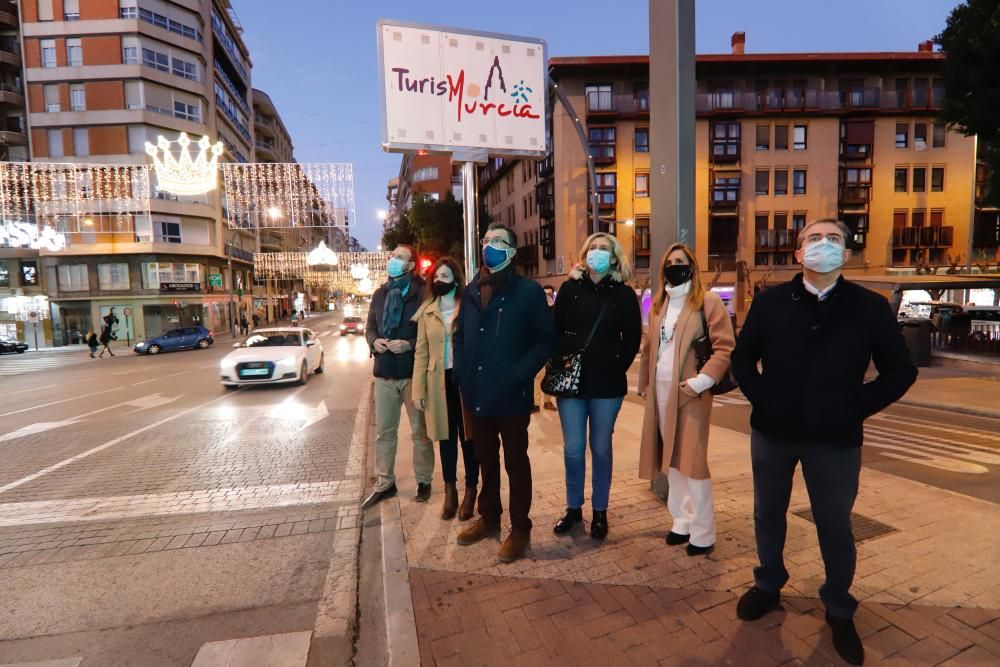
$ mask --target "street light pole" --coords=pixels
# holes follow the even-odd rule
[[[233,249],[231,240],[227,240],[227,259],[229,278],[228,310],[230,331],[234,336],[236,335],[234,314],[233,307],[234,288],[235,278],[233,270],[232,253]]]

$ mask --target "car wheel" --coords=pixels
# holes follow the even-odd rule
[[[304,360],[301,366],[299,379],[297,384],[301,385],[305,385],[308,379],[308,369],[307,364]]]
[[[200,349],[207,349],[211,346],[210,345],[209,341],[206,339],[202,339],[198,341],[197,346]]]
[[[27,350],[19,349],[18,349],[17,352],[18,354],[22,354]]]
[[[161,353],[161,346],[154,344],[147,347],[147,353],[151,355],[155,355]]]
[[[237,389],[237,385],[231,384],[223,384],[224,389],[227,391],[233,391]]]
[[[322,374],[324,371],[324,362],[325,356],[321,355],[317,369],[315,371],[316,374]]]

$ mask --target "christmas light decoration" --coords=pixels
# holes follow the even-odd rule
[[[43,249],[50,251],[58,251],[65,250],[66,246],[65,235],[57,232],[51,226],[44,226],[40,231],[37,225],[13,221],[0,225],[0,246],[19,248]]]
[[[273,163],[228,163],[220,165],[223,176],[227,222],[231,228],[347,227],[354,222],[354,193],[353,168],[351,164]]]
[[[321,240],[318,246],[308,254],[307,260],[307,264],[311,266],[321,265],[336,266],[338,262],[338,255],[326,246],[325,242]]]
[[[206,193],[216,188],[218,183],[217,172],[218,159],[225,149],[221,141],[213,144],[207,136],[203,136],[197,144],[200,150],[196,158],[192,159],[189,148],[191,140],[186,133],[181,132],[176,141],[172,142],[161,135],[157,137],[157,144],[145,143],[146,152],[153,158],[153,166],[157,176],[159,189],[177,195],[194,195]],[[171,149],[173,142],[180,146],[179,159],[173,156]]]

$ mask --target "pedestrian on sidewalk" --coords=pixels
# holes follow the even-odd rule
[[[453,334],[464,287],[463,272],[458,262],[449,256],[437,260],[431,273],[433,282],[414,318],[418,325],[412,388],[413,400],[419,410],[424,411],[428,436],[433,441],[439,442],[442,476],[444,483],[444,501],[441,518],[448,521],[457,515],[461,521],[469,520],[474,514],[479,475],[479,466],[470,436],[465,427],[459,390],[453,374],[454,359]],[[465,492],[459,508],[457,484],[458,444],[460,440],[464,466]]]
[[[90,358],[95,358],[95,357],[99,344],[98,338],[95,332],[91,329],[89,330],[85,339],[86,343],[90,350]]]
[[[397,491],[394,472],[401,412],[405,405],[412,431],[414,472],[417,483],[416,502],[427,502],[430,496],[434,464],[434,446],[427,436],[424,417],[411,398],[414,357],[418,328],[413,318],[422,301],[424,284],[421,278],[414,274],[415,254],[411,246],[399,245],[394,250],[386,268],[388,280],[373,293],[367,321],[366,336],[374,361],[375,386],[374,391],[377,431],[375,446],[375,464],[377,479],[373,490],[362,504],[363,508],[371,507],[382,499],[394,496]]]
[[[463,295],[454,338],[455,372],[464,404],[471,414],[476,456],[482,468],[482,484],[478,505],[480,517],[457,537],[459,545],[470,545],[488,536],[499,534],[501,513],[499,452],[502,445],[510,489],[509,506],[512,529],[499,551],[500,562],[513,562],[522,556],[530,543],[532,486],[530,462],[527,451],[534,378],[557,348],[553,322],[542,288],[536,283],[520,277],[513,264],[517,243],[515,231],[499,223],[491,223],[484,237],[482,255],[485,266]]]
[[[640,396],[646,397],[639,471],[639,478],[650,479],[661,472],[667,475],[669,486],[667,503],[673,522],[665,543],[673,546],[686,543],[688,556],[704,555],[714,550],[716,531],[711,483],[707,452],[713,398],[709,389],[725,377],[729,369],[734,336],[728,311],[718,294],[704,289],[696,259],[690,248],[683,244],[673,244],[663,258],[660,270],[664,288],[656,297],[649,316],[649,330],[643,350],[638,387]],[[699,370],[695,342],[705,335],[711,340],[712,355]]]
[[[804,270],[789,282],[760,293],[753,302],[733,354],[733,369],[743,392],[751,404],[751,455],[754,485],[754,520],[759,566],[754,569],[755,584],[738,600],[737,613],[742,620],[756,620],[779,606],[780,592],[789,577],[783,561],[789,501],[795,467],[801,463],[827,577],[819,590],[837,652],[850,664],[863,664],[864,650],[852,620],[858,603],[849,591],[856,569],[856,551],[850,517],[858,490],[864,420],[898,400],[914,382],[917,374],[889,304],[883,297],[844,279],[840,271],[852,252],[845,246],[852,233],[843,222],[830,218],[812,221],[799,232],[796,256]],[[864,377],[872,360],[879,377],[867,384]]]
[[[589,422],[589,441],[592,464],[592,518],[590,532],[594,539],[605,539],[609,530],[607,514],[612,476],[612,437],[615,423],[628,388],[626,373],[638,353],[641,337],[641,313],[633,291],[625,283],[632,277],[632,269],[617,238],[605,233],[596,233],[587,239],[578,255],[586,261],[576,266],[562,286],[554,312],[555,331],[559,339],[558,353],[563,357],[582,353],[579,389],[575,396],[556,398],[563,436],[567,507],[566,514],[553,526],[556,534],[567,534],[582,518]]]
[[[240,334],[246,336],[249,332],[249,324],[245,312],[242,312],[240,318]]]
[[[103,346],[99,355],[102,359],[106,351],[111,357],[115,356],[111,350],[109,345],[113,337],[112,329],[110,324],[105,324],[99,339],[100,344]]]
[[[254,329],[259,328],[261,319],[259,315],[255,311],[252,316],[253,327]]]

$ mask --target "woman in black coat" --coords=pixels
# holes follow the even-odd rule
[[[612,436],[616,420],[628,388],[626,373],[639,349],[642,332],[640,308],[635,293],[626,283],[631,277],[632,271],[618,240],[613,235],[598,233],[588,237],[579,255],[586,262],[577,266],[559,290],[555,305],[554,314],[560,356],[583,352],[579,394],[572,398],[558,398],[557,403],[564,439],[564,461],[566,469],[567,512],[554,527],[555,534],[564,534],[582,519],[588,424],[593,468],[591,501],[593,512],[591,536],[602,540],[608,533],[607,511],[612,473]]]

